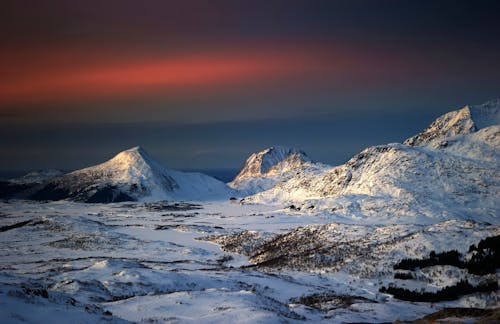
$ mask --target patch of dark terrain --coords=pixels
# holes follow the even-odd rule
[[[340,308],[347,308],[353,304],[362,303],[377,303],[377,301],[374,301],[361,296],[338,295],[333,293],[315,293],[315,294],[304,296],[299,297],[290,299],[290,303],[304,305],[321,311],[326,312]]]
[[[410,280],[415,279],[415,275],[413,273],[399,272],[395,272],[394,275],[394,279],[406,280]]]
[[[235,234],[223,235],[212,235],[200,238],[198,240],[210,241],[220,245],[223,250],[227,252],[237,253],[249,256],[260,246],[268,239],[273,235],[271,234],[261,233],[254,231],[246,230]]]
[[[478,275],[483,275],[495,273],[500,267],[500,235],[489,237],[482,240],[477,245],[471,245],[469,249],[469,255],[465,256],[455,250],[438,253],[431,251],[428,258],[420,259],[403,259],[392,267],[396,270],[398,269],[415,271],[418,268],[424,268],[437,265],[448,265],[457,267],[463,269],[465,269],[470,273]]]
[[[345,260],[370,254],[370,247],[359,240],[353,240],[349,242],[338,240],[327,241],[321,238],[326,231],[328,231],[328,226],[312,226],[299,228],[288,233],[277,235],[265,241],[254,249],[249,256],[250,261],[255,264],[246,267],[257,268],[267,268],[282,269],[286,268],[300,270],[304,269],[327,268],[338,269],[345,264]]]
[[[471,285],[467,280],[463,280],[454,285],[445,287],[435,292],[417,291],[392,286],[386,287],[384,286],[379,289],[380,292],[390,294],[398,299],[413,302],[436,302],[456,300],[462,296],[477,293],[486,293],[498,290],[499,286],[496,280],[492,281],[486,281],[475,286]]]
[[[87,203],[106,203],[132,201],[137,200],[113,185],[109,185],[77,188],[70,188],[56,181],[48,181],[50,182],[35,186],[26,191],[27,199],[39,201],[56,201],[66,199]]]
[[[157,201],[159,202],[144,203],[144,205],[143,205],[147,210],[152,211],[185,211],[203,209],[202,205],[184,202],[174,202],[174,203],[167,201]]]
[[[434,323],[437,321],[443,320],[451,318],[462,318],[470,320],[472,318],[474,319],[474,323],[500,323],[500,308],[487,309],[475,308],[444,308],[434,313],[427,315],[421,319],[411,322],[417,324],[421,324]]]
[[[219,244],[224,251],[245,254],[253,264],[243,268],[274,269],[294,269],[299,270],[330,267],[340,268],[344,263],[345,259],[369,255],[369,250],[375,246],[363,243],[370,242],[369,238],[346,241],[328,225],[299,227],[287,233],[275,235],[250,231],[245,231],[230,235],[215,235],[201,238]],[[333,237],[339,235],[338,241],[334,239],[330,241],[321,238],[326,236]]]
[[[195,217],[200,214],[198,212],[193,212],[195,213],[167,213],[160,215],[163,217],[172,219],[179,218],[191,218]],[[169,220],[165,220],[163,221],[167,221]]]
[[[381,287],[380,292],[392,294],[396,298],[407,301],[428,302],[450,301],[455,300],[464,295],[475,293],[489,292],[498,290],[498,284],[496,280],[492,280],[487,275],[494,274],[500,267],[500,235],[484,238],[477,245],[471,245],[466,256],[455,250],[439,252],[431,251],[428,258],[416,259],[403,259],[393,266],[394,270],[408,270],[404,273],[395,272],[394,277],[396,279],[414,280],[417,277],[414,271],[425,268],[435,266],[451,266],[467,270],[468,273],[480,276],[485,276],[479,284],[475,286],[471,285],[467,280],[463,280],[452,286],[445,287],[435,292],[415,291],[403,288],[397,287],[390,283],[388,287]]]
[[[8,181],[0,181],[0,198],[3,199],[8,199],[15,198],[20,194],[25,191],[33,187],[34,187],[35,184],[19,184]]]
[[[217,264],[221,266],[221,267],[225,265],[223,264],[229,261],[232,261],[234,258],[230,255],[223,255],[223,256],[217,259],[216,260]]]
[[[0,227],[0,232],[3,232],[18,228],[29,225],[36,225],[45,223],[41,220],[37,220],[39,219],[35,220],[28,220],[20,222],[10,225],[8,225]]]
[[[155,230],[166,230],[173,229],[181,231],[190,232],[195,232],[204,234],[208,233],[212,233],[217,232],[215,233],[225,232],[225,229],[223,227],[217,226],[198,225],[194,224],[171,224],[167,225],[157,225],[155,226]]]
[[[56,248],[65,248],[75,250],[90,250],[98,248],[102,246],[118,247],[126,242],[119,237],[105,237],[104,235],[90,234],[84,235],[78,234],[80,235],[73,235],[69,237],[62,239],[42,244],[44,245]]]

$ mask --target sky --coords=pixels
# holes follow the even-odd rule
[[[246,1],[139,1],[3,0],[1,5],[0,18],[0,171],[18,171],[53,168],[71,170],[103,162],[122,150],[139,145],[167,167],[181,169],[238,169],[250,153],[275,145],[295,146],[305,150],[312,159],[334,165],[342,163],[367,146],[401,141],[426,127],[435,117],[468,104],[478,104],[500,96],[500,28],[498,21],[500,1],[409,1],[403,0],[357,1],[284,0]]]

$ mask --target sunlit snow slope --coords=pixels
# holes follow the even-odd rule
[[[298,149],[279,146],[274,146],[252,154],[247,159],[243,167],[233,181],[229,183],[229,186],[239,191],[240,195],[249,195],[270,189],[280,183],[300,174],[304,176],[313,176],[317,173],[325,170],[327,166],[319,163],[315,163],[302,151]]]
[[[266,191],[247,198],[247,202],[274,203],[286,205],[293,204],[298,210],[314,212],[321,211],[334,213],[349,219],[363,219],[378,218],[403,219],[408,222],[455,218],[480,220],[497,223],[500,213],[500,129],[499,122],[500,100],[495,100],[479,106],[467,106],[459,110],[448,113],[438,118],[423,132],[407,140],[402,144],[395,143],[367,148],[343,165],[331,168],[313,177],[299,174],[280,184]]]

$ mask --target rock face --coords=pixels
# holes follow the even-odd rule
[[[446,114],[436,119],[424,132],[409,139],[403,144],[395,143],[367,148],[349,160],[346,164],[328,169],[312,177],[298,174],[268,190],[247,198],[248,201],[292,205],[300,210],[333,212],[349,219],[377,217],[397,218],[424,223],[428,220],[455,218],[480,220],[493,222],[500,214],[499,200],[500,184],[500,126],[498,122],[499,100],[482,105],[464,108]]]
[[[485,103],[481,105],[470,106],[466,106],[458,110],[450,112],[438,118],[426,129],[422,132],[406,140],[404,144],[415,146],[420,146],[425,145],[433,141],[459,135],[464,135],[469,134],[486,127],[500,124],[500,99],[496,99]]]
[[[38,200],[53,200],[68,199],[86,202],[111,202],[145,200],[163,200],[167,199],[186,200],[194,200],[229,195],[230,189],[220,181],[205,175],[197,173],[187,173],[166,169],[153,159],[140,147],[135,147],[118,154],[110,160],[101,164],[72,172],[49,180],[29,191],[28,198]]]
[[[244,166],[233,181],[229,182],[229,186],[239,191],[243,195],[248,195],[269,189],[281,182],[287,180],[298,173],[308,172],[308,174],[324,167],[324,165],[313,163],[309,157],[301,150],[294,148],[288,148],[280,146],[274,146],[252,154],[247,159]]]
[[[309,162],[311,161],[307,155],[303,151],[293,148],[287,148],[280,146],[274,146],[253,154],[246,160],[245,165],[236,177],[235,180],[240,180],[252,177],[259,177],[276,174],[281,172],[299,167],[305,162]]]

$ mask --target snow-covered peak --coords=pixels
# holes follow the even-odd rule
[[[139,146],[118,153],[115,157],[114,157],[108,161],[92,168],[98,171],[102,171],[110,175],[112,174],[115,181],[134,182],[138,184],[151,179],[160,179],[162,183],[160,186],[165,186],[169,189],[172,189],[176,187],[175,181],[171,178],[167,176],[164,167],[150,157],[148,153]]]
[[[280,146],[274,146],[255,153],[251,154],[247,160],[244,166],[234,180],[227,185],[237,190],[243,195],[249,195],[269,189],[279,183],[287,180],[299,173],[312,175],[328,167],[319,163],[313,163],[311,160],[302,150]]]
[[[157,162],[141,147],[135,147],[119,153],[111,159],[101,164],[72,172],[50,180],[37,189],[29,197],[33,199],[50,200],[70,199],[89,202],[111,202],[131,200],[199,200],[227,198],[231,195],[232,191],[226,184],[209,176],[199,173],[182,172],[168,169]]]
[[[244,166],[235,179],[236,180],[252,177],[260,177],[273,174],[299,167],[302,163],[311,161],[309,157],[302,151],[298,149],[279,146],[274,146],[255,153],[251,154]]]
[[[471,133],[490,126],[500,124],[500,99],[495,99],[480,105],[466,106],[458,110],[452,111],[439,117],[426,129],[420,133],[412,137],[405,140],[404,144],[415,146],[425,145],[435,140],[440,140],[458,135],[463,135]]]
[[[164,197],[166,193],[170,192],[178,188],[178,184],[169,174],[168,170],[153,159],[149,155],[145,150],[138,146],[119,153],[109,160],[101,164],[72,172],[67,175],[59,179],[63,182],[72,182],[80,187],[98,187],[109,186],[121,188],[125,191],[129,192],[129,196],[136,198],[144,196],[157,197]]]

